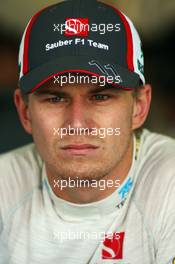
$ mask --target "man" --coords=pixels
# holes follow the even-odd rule
[[[149,111],[151,96],[151,86],[145,83],[143,68],[143,55],[139,36],[131,21],[122,13],[113,7],[95,0],[85,1],[69,0],[44,9],[33,17],[27,26],[22,39],[19,56],[20,72],[19,88],[15,92],[15,103],[23,126],[27,133],[32,134],[34,143],[2,155],[0,159],[1,179],[0,206],[0,263],[44,263],[89,264],[111,263],[134,264],[143,263],[148,264],[157,263],[172,264],[175,256],[175,141],[165,136],[156,134],[142,128]]]

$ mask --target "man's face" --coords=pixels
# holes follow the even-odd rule
[[[37,148],[49,171],[60,178],[65,179],[69,177],[73,179],[77,177],[80,179],[100,179],[114,171],[123,159],[124,159],[132,140],[132,119],[134,99],[131,91],[126,91],[115,88],[111,88],[101,91],[104,87],[101,87],[96,84],[68,84],[60,86],[50,82],[39,88],[36,92],[29,95],[28,113],[30,117],[31,127],[31,131]],[[68,134],[61,137],[57,132],[62,128],[70,128],[75,128],[78,134],[70,135],[71,131],[67,130]],[[71,145],[81,145],[86,144],[94,145],[87,149],[73,149]],[[113,129],[113,135],[109,134],[104,137],[104,128],[107,132],[107,128]],[[90,133],[95,127],[99,135],[91,135]],[[80,135],[80,128],[87,128],[86,133]],[[118,127],[120,130],[120,136],[116,132]]]

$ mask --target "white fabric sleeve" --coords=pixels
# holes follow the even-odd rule
[[[166,264],[175,264],[175,209],[174,212],[166,215],[163,223],[162,224],[162,231],[159,238],[160,239],[159,242],[157,250],[156,259],[156,264],[161,264],[159,263]],[[173,203],[175,202],[174,200]]]

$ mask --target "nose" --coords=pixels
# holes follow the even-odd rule
[[[72,99],[72,101],[67,114],[68,114],[68,121],[72,128],[84,128],[88,127],[88,120],[89,112],[88,114],[89,108],[87,104],[86,105],[85,99],[84,101],[82,97],[81,99],[81,95],[77,95],[79,96],[74,97],[74,99]]]

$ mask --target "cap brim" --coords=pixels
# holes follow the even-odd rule
[[[84,56],[78,57],[72,56],[65,57],[53,60],[52,61],[42,65],[26,74],[19,80],[19,85],[23,93],[29,93],[34,91],[47,81],[55,76],[62,74],[66,72],[80,72],[96,76],[98,77],[103,76],[108,83],[109,79],[111,84],[111,79],[114,80],[113,84],[120,88],[127,89],[132,89],[138,87],[140,83],[140,78],[138,74],[134,72],[132,72],[125,68],[121,66],[108,61],[102,61],[99,59],[92,59],[92,57]],[[120,83],[116,77],[115,76],[120,76]],[[89,62],[93,62],[90,66]]]

